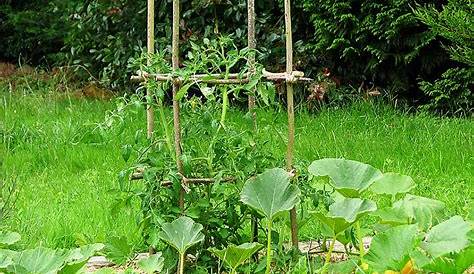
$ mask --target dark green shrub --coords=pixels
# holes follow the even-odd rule
[[[432,6],[418,8],[415,13],[422,21],[430,27],[433,33],[445,39],[444,46],[449,53],[452,59],[460,63],[444,72],[439,79],[432,83],[425,81],[420,81],[420,88],[428,98],[429,102],[424,107],[431,110],[436,110],[442,113],[459,114],[472,113],[474,99],[472,92],[474,85],[474,28],[472,24],[474,21],[474,4],[472,1],[452,0],[440,11]]]
[[[316,0],[300,0],[296,2],[305,9],[314,27],[315,31],[308,48],[315,56],[320,56],[322,65],[329,67],[347,83],[351,83],[358,86],[362,81],[370,81],[382,86],[395,86],[402,91],[415,87],[417,77],[424,77],[446,60],[447,56],[439,53],[439,48],[432,33],[413,15],[411,5],[414,1],[406,0],[393,1],[351,0],[336,1]]]
[[[132,1],[128,0],[112,1],[91,0],[77,6],[76,11],[71,17],[73,27],[67,37],[65,50],[69,53],[70,60],[78,69],[83,76],[99,80],[104,84],[115,89],[130,85],[129,77],[134,73],[133,68],[128,67],[130,59],[137,58],[146,46],[146,1]],[[240,0],[231,2],[223,1],[199,1],[183,0],[181,4],[182,18],[180,28],[181,55],[185,55],[190,46],[189,41],[202,41],[203,37],[211,37],[222,34],[231,35],[238,47],[245,47],[247,42],[247,20],[246,1]],[[276,60],[274,55],[283,52],[283,30],[274,24],[279,19],[273,17],[275,11],[282,12],[273,0],[257,1],[257,8],[259,13],[257,33],[259,37],[259,46],[263,53],[263,57],[267,59]],[[155,7],[155,45],[158,50],[170,50],[171,42],[171,1],[156,0]],[[271,63],[279,64],[280,59]]]
[[[0,60],[4,60],[12,62],[17,62],[20,57],[21,61],[36,65],[43,64],[52,65],[63,59],[61,52],[64,42],[64,38],[69,30],[69,26],[67,23],[67,12],[74,1],[62,1],[57,0],[53,1],[6,1],[0,5]]]
[[[429,110],[451,115],[471,113],[474,109],[474,96],[472,92],[474,85],[474,68],[455,68],[449,69],[441,75],[441,77],[433,82],[423,81],[420,82],[420,88],[429,98],[429,103],[425,104],[422,108]]]

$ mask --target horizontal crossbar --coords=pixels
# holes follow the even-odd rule
[[[222,182],[226,182],[226,183],[235,181],[235,178],[230,177],[219,179],[221,180],[217,180],[214,178],[188,178],[182,177],[182,182],[185,184],[211,184],[216,182],[217,181]],[[143,179],[143,172],[139,171],[134,173],[130,175],[130,180],[138,180]],[[170,180],[166,180],[161,182],[161,186],[165,187],[169,187],[174,183]]]
[[[171,75],[173,74],[151,74],[141,71],[140,71],[138,75],[131,76],[131,80],[136,81],[145,81],[151,78],[157,81],[174,81],[180,83],[187,81],[190,82],[214,84],[242,84],[250,82],[250,74],[248,73],[243,74],[233,73],[226,76],[222,74],[198,74],[192,75],[186,79],[182,77],[176,76]],[[303,72],[299,71],[294,71],[291,73],[277,73],[269,72],[263,69],[263,79],[267,81],[273,81],[278,82],[282,81],[289,82],[296,82],[313,81],[313,79],[305,77]]]

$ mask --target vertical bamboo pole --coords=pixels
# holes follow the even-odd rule
[[[255,25],[255,16],[256,18],[255,9],[255,4],[254,0],[247,0],[248,22],[248,50],[256,50]],[[252,119],[254,134],[257,129],[257,125],[255,107],[256,103],[255,92],[255,87],[249,96],[248,107],[250,113],[252,117]],[[258,241],[258,222],[257,217],[252,217],[251,221],[252,233],[252,242]],[[255,53],[251,51],[248,62],[249,70],[250,74],[255,74]]]
[[[286,85],[287,94],[287,98],[288,124],[288,139],[286,161],[287,170],[291,170],[293,165],[294,144],[295,134],[294,109],[293,87],[293,83],[287,80]],[[285,0],[285,23],[286,45],[286,73],[291,74],[293,70],[293,54],[292,35],[291,12],[291,0]],[[291,229],[292,245],[298,249],[298,231],[296,213],[296,208],[292,208],[290,212]]]
[[[148,53],[147,60],[147,65],[150,66],[151,64],[151,56],[154,52],[154,0],[148,0],[147,5],[147,55]],[[152,104],[153,91],[148,88],[146,93],[147,99],[147,135],[148,139],[152,139],[154,128],[154,112]]]
[[[247,0],[248,20],[248,50],[256,50],[255,25],[255,5],[254,0]],[[255,92],[255,88],[251,93],[248,100],[248,107],[252,117],[253,125],[255,131],[256,129],[256,118],[255,107],[256,103]],[[250,75],[251,74],[255,73],[255,54],[256,53],[252,52],[249,57],[249,63],[248,61]]]
[[[174,81],[173,84],[172,94],[173,96],[173,114],[174,136],[174,143],[175,147],[176,161],[178,172],[184,175],[182,160],[181,139],[180,114],[180,109],[179,102],[176,97],[180,86],[178,82]],[[179,0],[173,0],[173,6],[172,29],[172,66],[173,70],[179,69],[179,21],[180,17]],[[183,211],[184,207],[184,190],[181,186],[179,198],[179,206]]]

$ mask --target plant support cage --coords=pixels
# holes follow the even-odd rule
[[[286,58],[286,71],[277,73],[268,72],[264,70],[262,79],[268,81],[284,81],[286,85],[288,125],[288,137],[286,157],[286,167],[289,172],[293,169],[294,145],[295,141],[294,102],[294,84],[301,81],[311,81],[311,79],[304,77],[304,73],[293,70],[293,48],[291,14],[291,0],[284,0],[285,16]],[[179,205],[182,210],[184,207],[184,202],[185,189],[190,184],[206,184],[215,182],[212,178],[186,178],[183,168],[181,139],[180,108],[179,102],[177,98],[177,93],[184,81],[173,74],[148,74],[140,71],[139,75],[132,76],[132,80],[145,81],[150,78],[159,81],[170,81],[173,83],[172,88],[174,141],[175,157],[178,171],[181,175],[181,188],[179,198]],[[240,74],[231,74],[224,77],[218,74],[197,74],[190,77],[187,81],[198,81],[216,85],[221,84],[234,84],[245,83],[249,81],[251,74],[255,72],[255,55],[251,54],[248,61],[248,73],[242,78]],[[180,4],[179,0],[173,0],[172,31],[172,70],[176,72],[179,68],[179,36]],[[147,39],[148,65],[152,64],[150,56],[154,53],[154,0],[148,0],[147,25]],[[252,50],[256,49],[255,26],[255,5],[254,0],[247,0],[248,20],[248,48]],[[290,212],[292,246],[298,248],[298,232],[296,210],[294,207]],[[154,111],[151,103],[147,103],[147,135],[149,139],[153,136],[154,126]],[[255,91],[250,91],[248,103],[248,107],[253,119],[254,128],[256,127],[255,98]],[[153,90],[147,89],[147,97],[151,98]],[[140,178],[140,175],[134,175],[134,179]],[[169,184],[169,182],[163,182],[164,185]]]

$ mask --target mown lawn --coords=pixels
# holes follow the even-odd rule
[[[23,235],[22,244],[28,246],[70,247],[83,242],[103,242],[113,235],[126,236],[138,244],[140,236],[135,218],[126,212],[114,216],[110,215],[110,206],[113,202],[118,172],[128,165],[122,160],[120,149],[123,144],[132,142],[137,130],[145,130],[145,114],[141,108],[112,120],[109,111],[117,109],[119,99],[112,101],[99,101],[73,98],[65,95],[45,94],[41,95],[17,94],[1,91],[0,132],[0,175],[5,182],[17,181],[19,193],[12,218],[1,224]],[[413,115],[394,110],[390,107],[378,104],[359,103],[343,109],[329,109],[313,115],[302,111],[297,114],[296,157],[308,161],[325,157],[343,157],[369,163],[385,171],[398,172],[412,176],[418,184],[415,193],[440,200],[446,203],[449,212],[465,214],[464,206],[474,198],[474,148],[473,144],[474,122],[469,119],[457,119],[439,118],[421,114]],[[278,111],[265,109],[258,112],[259,126],[273,130],[260,130],[261,134],[266,134],[271,144],[269,153],[284,157],[286,132],[286,114],[284,110]],[[236,124],[249,122],[241,117],[244,113],[234,109],[230,114],[229,120]],[[303,237],[310,237],[307,231],[302,231]]]

